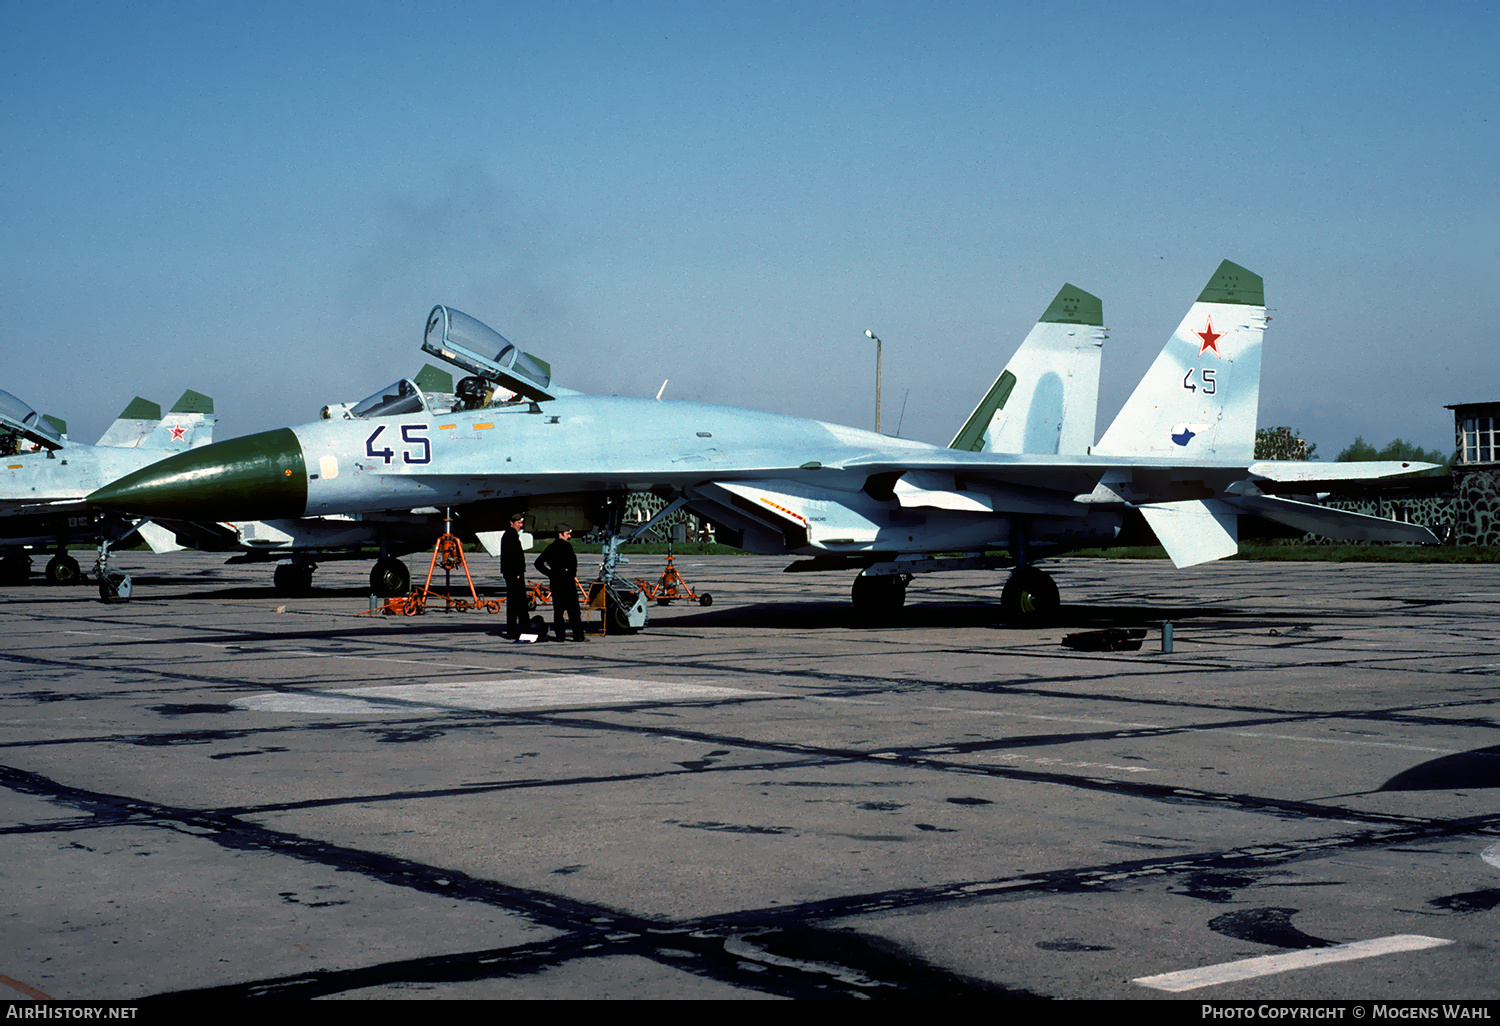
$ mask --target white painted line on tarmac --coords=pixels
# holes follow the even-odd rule
[[[947,706],[927,706],[929,711],[953,712],[971,715],[990,715],[1037,720],[1134,729],[1166,729],[1169,725],[1164,724],[1123,721],[1081,717],[1022,713],[1004,710],[967,709]]]
[[[464,664],[438,663],[427,660],[416,660],[369,656],[324,654],[322,658],[378,662],[452,669],[472,669],[493,670],[494,667],[483,664]]]
[[[1133,774],[1160,772],[1156,767],[1127,766],[1103,763],[1030,756],[1014,752],[986,753],[975,760],[981,764],[995,763],[1040,765],[1084,769],[1094,769]]]
[[[1242,960],[1136,979],[1131,982],[1154,989],[1176,993],[1290,971],[1396,953],[1419,950],[1452,944],[1452,940],[1416,935],[1394,935],[1325,948],[1303,950]]]
[[[1500,841],[1486,848],[1481,854],[1481,859],[1485,862],[1497,868],[1500,868]]]
[[[301,692],[266,693],[233,700],[230,705],[248,711],[343,715],[403,715],[425,712],[474,711],[500,712],[571,707],[593,707],[631,703],[683,701],[760,696],[765,693],[736,688],[710,686],[685,682],[654,681],[572,675],[561,676],[432,683]]]
[[[1394,742],[1324,738],[1306,736],[1236,731],[1232,732],[1233,736],[1257,739],[1268,739],[1336,745],[1378,747],[1438,754],[1458,754],[1460,750],[1441,748]]]

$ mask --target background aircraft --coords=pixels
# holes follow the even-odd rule
[[[81,566],[68,552],[69,544],[117,545],[134,532],[137,520],[87,507],[82,498],[107,483],[161,459],[210,442],[214,419],[212,399],[189,389],[163,418],[158,405],[137,396],[94,446],[72,442],[17,398],[0,391],[0,449],[6,453],[0,483],[0,576],[9,581],[24,580],[32,569],[28,548],[54,551],[44,571],[48,583],[69,584],[82,580]],[[101,591],[117,596],[122,586],[128,595],[128,577],[110,584],[101,579]]]
[[[553,530],[563,508],[595,511],[612,531],[611,502],[630,490],[657,490],[736,534],[735,543],[752,551],[810,557],[788,569],[856,569],[853,596],[857,609],[880,616],[898,611],[913,574],[989,562],[988,551],[1005,548],[1013,572],[1002,593],[1001,606],[1010,617],[1049,615],[1058,605],[1057,588],[1035,562],[1069,548],[1110,543],[1130,509],[1144,514],[1178,567],[1233,553],[1241,516],[1256,516],[1346,539],[1435,541],[1424,528],[1316,506],[1274,494],[1288,487],[1310,493],[1316,480],[1377,477],[1426,469],[1426,464],[1256,463],[1253,454],[1265,309],[1261,277],[1225,260],[1103,437],[1089,453],[1062,452],[1049,455],[943,448],[817,421],[705,404],[582,395],[554,384],[549,369],[473,318],[439,305],[429,317],[422,349],[470,372],[457,391],[476,400],[436,410],[420,389],[397,389],[381,401],[336,418],[217,443],[128,476],[88,497],[102,506],[148,516],[280,518],[496,501],[527,506],[533,530]],[[502,386],[515,398],[496,404],[483,391]]]

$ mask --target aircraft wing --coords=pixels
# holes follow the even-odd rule
[[[1420,473],[1430,470],[1443,469],[1437,464],[1409,461],[1380,461],[1323,463],[1315,461],[1265,461],[1252,464],[1248,469],[1251,475],[1279,483],[1331,483],[1366,480]]]

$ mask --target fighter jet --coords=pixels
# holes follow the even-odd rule
[[[278,593],[295,595],[307,593],[319,562],[368,558],[373,550],[379,554],[370,572],[370,591],[383,598],[403,594],[410,588],[410,570],[398,556],[430,546],[443,529],[443,517],[437,509],[414,510],[267,520],[200,522],[165,517],[140,523],[136,529],[155,553],[193,549],[203,551],[233,553],[228,563],[274,563],[273,582]],[[433,402],[440,403],[454,401],[452,375],[428,364],[410,382]],[[322,407],[321,416],[326,419],[361,406],[358,402],[334,403]],[[127,422],[121,420],[111,429],[111,433]],[[376,394],[382,398],[389,388]]]
[[[674,498],[658,517],[684,506],[724,527],[744,549],[806,557],[788,570],[856,570],[851,598],[864,615],[889,616],[900,609],[913,574],[956,568],[1003,565],[1013,570],[1001,594],[1002,611],[1014,620],[1050,616],[1059,605],[1056,584],[1035,564],[1070,547],[1108,545],[1132,509],[1145,517],[1178,567],[1221,558],[1236,550],[1240,517],[1255,516],[1338,538],[1433,542],[1426,528],[1325,508],[1272,493],[1290,488],[1311,493],[1317,480],[1379,477],[1428,469],[1427,463],[1323,464],[1255,462],[1253,454],[1265,312],[1262,277],[1228,261],[1221,264],[1099,444],[1086,453],[1064,451],[1063,424],[1055,454],[945,448],[808,419],[705,404],[584,395],[556,384],[548,367],[469,315],[438,305],[429,316],[422,348],[470,373],[457,391],[471,399],[438,409],[410,381],[338,418],[217,443],[129,475],[89,496],[90,503],[139,515],[206,519],[291,517],[490,502],[527,508],[532,530],[549,530],[563,509],[597,511],[611,531],[611,500],[630,490],[652,490]],[[491,398],[499,387],[514,393],[506,402]]]
[[[81,566],[67,551],[73,541],[101,545],[102,555],[133,533],[138,521],[86,507],[82,498],[100,486],[161,459],[210,443],[214,419],[211,399],[189,389],[163,419],[158,405],[137,396],[94,446],[73,442],[18,398],[0,391],[0,452],[4,452],[4,473],[0,477],[0,576],[15,581],[29,576],[31,561],[27,548],[55,550],[44,571],[47,582],[66,585],[82,580]],[[129,577],[100,575],[101,595],[129,594]]]

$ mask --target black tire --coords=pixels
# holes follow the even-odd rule
[[[388,598],[407,594],[410,590],[411,578],[409,569],[403,561],[392,557],[383,557],[375,563],[370,574],[370,585],[372,593],[379,597]]]
[[[283,563],[277,565],[273,573],[273,582],[276,591],[281,594],[291,596],[307,595],[311,590],[312,578],[316,565],[295,563]]]
[[[713,600],[711,594],[704,593],[699,596],[698,599],[700,606],[706,607],[711,605]]]
[[[31,558],[24,554],[14,554],[0,558],[0,583],[11,584],[19,584],[26,583],[30,575],[32,563]]]
[[[1060,607],[1058,587],[1051,576],[1031,566],[1015,570],[1006,583],[1002,592],[1001,603],[1002,612],[1006,619],[1013,623],[1027,625],[1048,623],[1055,618]]]
[[[77,585],[82,579],[82,571],[78,562],[70,556],[61,553],[56,555],[47,563],[44,573],[49,584],[63,586]]]
[[[890,575],[870,576],[862,573],[854,578],[851,590],[851,600],[857,614],[862,618],[878,622],[885,622],[898,618],[904,606],[908,578],[903,575]]]

